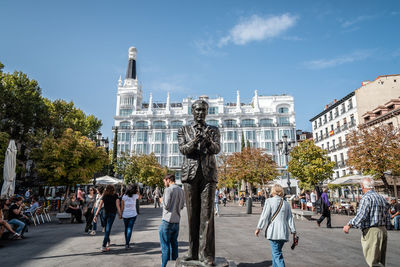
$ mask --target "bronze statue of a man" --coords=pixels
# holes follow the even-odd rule
[[[194,121],[192,125],[184,126],[179,129],[178,134],[179,148],[181,153],[186,156],[182,168],[182,180],[184,187],[188,217],[189,233],[189,248],[188,255],[184,257],[184,260],[199,260],[204,264],[210,266],[214,265],[215,257],[214,205],[214,201],[217,181],[217,168],[215,156],[220,152],[220,133],[217,127],[206,124],[205,119],[208,112],[208,103],[203,100],[197,100],[192,105],[191,111],[194,116]]]

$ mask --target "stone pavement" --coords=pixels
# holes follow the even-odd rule
[[[47,224],[36,227],[31,226],[25,240],[9,241],[0,241],[0,266],[103,266],[129,266],[146,267],[161,266],[161,257],[158,233],[158,228],[161,218],[161,209],[155,209],[151,206],[142,206],[141,211],[134,228],[132,250],[124,250],[123,222],[117,218],[114,224],[111,237],[111,250],[108,254],[100,252],[101,243],[103,238],[101,231],[93,237],[83,233],[84,224]],[[333,229],[327,229],[324,221],[319,229],[315,221],[308,221],[294,220],[300,237],[300,245],[292,251],[289,244],[285,245],[283,251],[287,266],[299,267],[304,266],[366,266],[362,254],[360,240],[360,231],[352,228],[350,234],[346,235],[342,232],[342,227],[351,217],[340,215],[333,215],[332,221]],[[217,257],[224,257],[239,267],[258,267],[271,266],[271,251],[267,240],[263,237],[255,237],[254,232],[261,210],[257,202],[252,215],[245,214],[245,207],[239,207],[235,204],[231,204],[227,207],[221,207],[221,216],[215,218],[216,224],[216,239]],[[387,266],[393,267],[400,266],[400,231],[389,231],[389,236],[387,258]],[[187,251],[187,220],[185,209],[183,212],[179,239],[181,256]]]

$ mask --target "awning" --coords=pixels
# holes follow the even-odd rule
[[[373,179],[373,177],[368,175],[353,175],[351,176],[347,176],[335,179],[335,180],[329,183],[329,184],[342,185],[359,184],[363,178],[369,178]]]

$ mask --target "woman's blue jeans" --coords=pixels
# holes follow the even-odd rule
[[[25,223],[17,219],[12,219],[8,221],[8,224],[13,225],[17,225],[17,227],[16,232],[22,235],[23,233],[24,228],[25,230]]]
[[[271,247],[272,251],[272,259],[273,267],[285,267],[285,263],[283,258],[282,249],[283,246],[286,241],[284,240],[269,240],[270,242]]]
[[[170,223],[166,221],[162,220],[162,222],[159,228],[159,233],[161,246],[162,258],[162,267],[166,267],[168,260],[173,259],[171,260],[176,260],[178,257],[178,241],[179,227],[179,223]]]
[[[129,218],[123,218],[125,227],[125,237],[126,245],[130,246],[129,245],[132,233],[132,230],[137,216]]]
[[[99,216],[102,227],[105,227],[103,212],[103,209],[101,209],[98,215]],[[93,222],[93,225],[92,230],[96,231],[97,229],[97,222]],[[96,214],[97,210],[97,208],[94,209],[94,214]]]
[[[103,243],[103,247],[106,247],[108,242],[110,242],[110,238],[109,238],[111,231],[112,226],[116,216],[116,214],[112,213],[108,214],[105,214],[104,221],[105,219],[105,233]]]

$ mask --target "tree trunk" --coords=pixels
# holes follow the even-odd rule
[[[386,175],[382,175],[381,178],[382,181],[384,185],[385,189],[384,191],[389,195],[392,193],[389,185],[385,176]]]
[[[396,199],[396,203],[398,199],[397,184],[397,176],[392,176],[394,187],[394,196]]]

